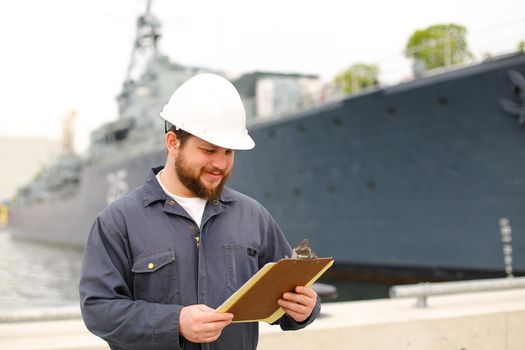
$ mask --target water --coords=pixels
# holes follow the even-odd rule
[[[0,312],[31,308],[63,306],[67,305],[78,304],[79,300],[78,289],[82,256],[83,252],[81,250],[44,244],[12,238],[6,230],[0,230]]]
[[[79,302],[78,289],[82,256],[82,250],[62,246],[58,246],[13,238],[6,230],[0,230],[0,313],[23,309],[65,306],[70,306]],[[323,279],[319,281],[337,286],[338,298],[326,301],[342,301],[371,299],[388,297],[388,285],[372,282]]]

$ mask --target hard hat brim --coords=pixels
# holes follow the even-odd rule
[[[230,138],[226,140],[223,138],[214,138],[211,134],[207,137],[203,138],[195,135],[188,130],[187,131],[191,134],[202,139],[207,142],[220,147],[233,150],[249,150],[255,148],[255,143],[251,137],[247,134],[242,138]]]

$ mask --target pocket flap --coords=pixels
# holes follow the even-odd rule
[[[174,251],[170,250],[156,253],[143,257],[142,256],[137,259],[133,265],[132,272],[137,273],[147,273],[154,272],[166,265],[175,262],[175,256]]]

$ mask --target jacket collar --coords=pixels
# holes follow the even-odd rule
[[[162,189],[155,176],[165,167],[163,166],[157,166],[159,167],[152,168],[149,172],[145,182],[143,186],[143,203],[145,207],[146,207],[157,201],[165,201],[169,199],[168,197]],[[218,199],[220,202],[225,203],[235,201],[235,198],[231,189],[225,186]]]

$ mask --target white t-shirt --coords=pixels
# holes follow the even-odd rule
[[[165,193],[179,203],[194,220],[200,228],[202,219],[202,218],[206,203],[206,200],[196,197],[182,197],[174,194],[167,190],[167,189],[162,183],[160,177],[162,170],[156,176],[158,182]]]

